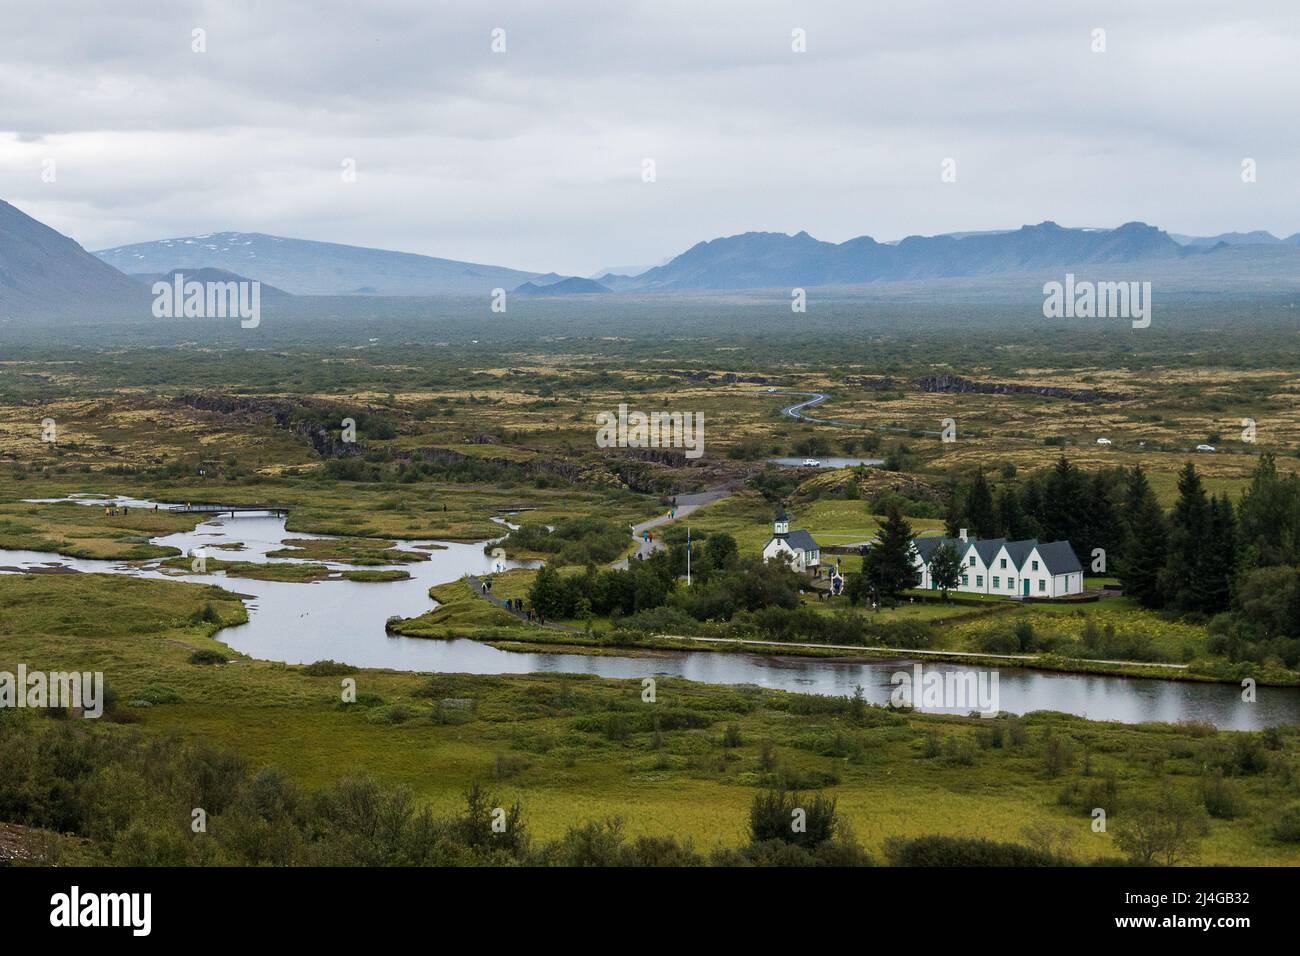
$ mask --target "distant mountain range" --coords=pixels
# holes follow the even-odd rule
[[[155,282],[164,281],[170,284],[174,284],[178,276],[182,276],[185,283],[194,282],[205,284],[212,282],[219,283],[250,281],[247,277],[216,268],[198,268],[194,269],[177,269],[167,273],[133,273],[129,277],[145,286],[152,287]],[[291,297],[289,293],[267,283],[260,282],[260,294],[263,300]]]
[[[556,282],[541,285],[531,282],[524,283],[515,289],[513,293],[531,296],[556,296],[586,294],[611,293],[609,288],[593,280],[579,277],[570,277]]]
[[[399,252],[251,233],[225,232],[134,244],[98,251],[95,255],[121,271],[134,274],[211,267],[254,278],[295,295],[369,295],[398,296],[487,295],[495,288],[512,288],[539,277],[537,273]]]
[[[488,295],[498,287],[526,297],[845,286],[989,276],[1058,275],[1067,270],[1107,270],[1139,263],[1149,273],[1183,278],[1205,288],[1247,287],[1265,281],[1293,282],[1300,273],[1300,233],[1282,240],[1265,232],[1231,233],[1210,237],[1174,236],[1137,221],[1114,229],[1064,228],[1050,221],[1013,230],[909,237],[896,242],[879,242],[867,235],[836,244],[818,240],[806,233],[752,232],[699,243],[665,263],[637,275],[604,274],[597,279],[537,273],[411,254],[258,234],[230,232],[136,244],[90,254],[76,243],[0,200],[0,317],[11,314],[94,317],[112,314],[149,315],[149,283],[181,273],[198,281],[259,280],[266,298],[300,295],[355,296],[415,296]]]
[[[909,237],[895,243],[881,243],[866,235],[836,244],[817,240],[804,231],[794,235],[754,232],[700,243],[665,264],[634,277],[603,275],[599,282],[617,291],[665,291],[844,285],[1030,272],[1067,267],[1169,259],[1205,254],[1209,250],[1179,244],[1158,228],[1134,221],[1111,230],[1064,228],[1050,221],[1012,231],[953,236]]]
[[[1213,246],[1223,243],[1229,245],[1274,245],[1283,244],[1300,246],[1300,232],[1285,238],[1279,238],[1266,231],[1258,230],[1246,233],[1237,232],[1223,233],[1215,236],[1201,237],[1178,234],[1170,234],[1173,239],[1183,245],[1196,246]]]

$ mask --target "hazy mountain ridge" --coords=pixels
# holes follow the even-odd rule
[[[908,237],[896,243],[881,243],[866,235],[837,244],[817,240],[804,231],[792,236],[780,233],[749,233],[699,243],[667,264],[634,278],[606,276],[600,280],[619,291],[661,291],[862,284],[1026,272],[1069,266],[1174,259],[1208,252],[1183,246],[1159,229],[1137,221],[1109,230],[1064,228],[1051,221],[1010,231],[957,236]]]
[[[603,294],[703,293],[825,286],[866,288],[891,283],[901,287],[966,280],[973,295],[981,280],[1086,270],[1095,277],[1155,279],[1206,292],[1257,287],[1292,288],[1300,271],[1300,233],[1283,241],[1266,232],[1228,233],[1213,237],[1175,237],[1144,223],[1129,223],[1116,229],[1066,228],[1047,222],[1014,230],[911,237],[883,244],[868,236],[832,244],[801,233],[754,232],[704,241],[639,276],[603,275],[599,281],[556,273],[533,273],[411,254],[249,233],[223,233],[123,246],[93,255],[71,240],[0,200],[0,312],[10,315],[97,317],[143,315],[149,308],[149,283],[181,273],[196,281],[259,280],[266,298],[291,300],[295,294],[339,296],[340,308],[351,297],[429,297],[488,294],[500,287],[526,297]],[[132,276],[113,268],[119,262]]]
[[[261,281],[295,295],[487,295],[495,288],[511,288],[538,277],[538,273],[408,253],[254,233],[223,232],[121,246],[94,253],[105,262],[127,273],[161,273],[176,269],[216,268]]]
[[[639,293],[857,285],[1023,273],[1130,262],[1168,261],[1217,253],[1217,249],[1247,245],[1288,245],[1266,233],[1232,233],[1217,237],[1183,237],[1183,243],[1154,226],[1134,221],[1116,228],[1067,228],[1050,221],[1017,229],[915,236],[883,243],[864,235],[838,244],[819,240],[806,233],[753,232],[703,241],[658,266],[634,276],[606,273],[591,280],[551,272],[540,274],[403,253],[246,233],[221,233],[126,246],[97,253],[107,261],[133,272],[212,266],[256,278],[296,294],[337,295],[428,295],[487,294],[499,287],[525,295],[581,294],[607,291]],[[168,262],[157,270],[142,268],[144,262]]]
[[[528,296],[545,296],[607,294],[611,292],[609,288],[594,280],[575,276],[562,279],[553,283],[541,284],[527,282],[514,289],[512,293]]]
[[[215,283],[223,283],[261,280],[250,280],[245,276],[215,268],[197,268],[195,269],[175,269],[162,273],[144,273],[130,274],[130,278],[146,286],[152,287],[155,282],[164,281],[173,284],[178,276],[183,276],[184,282]],[[272,298],[287,297],[291,294],[265,282],[260,282],[260,293],[263,298]]]
[[[1221,243],[1227,245],[1275,245],[1279,244],[1300,245],[1300,232],[1284,238],[1280,238],[1265,230],[1256,230],[1249,232],[1233,232],[1223,233],[1213,236],[1196,236],[1180,234],[1170,234],[1174,240],[1185,246],[1215,246]]]
[[[77,314],[92,315],[114,314],[147,308],[147,292],[121,272],[92,255],[73,241],[0,199],[0,314],[35,313],[58,316]]]

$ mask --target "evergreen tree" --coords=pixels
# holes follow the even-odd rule
[[[1166,559],[1166,541],[1167,531],[1164,515],[1141,467],[1136,465],[1126,476],[1125,499],[1123,514],[1125,529],[1124,543],[1115,567],[1126,593],[1148,607],[1160,607],[1163,602],[1159,581]]]
[[[1236,526],[1232,505],[1226,495],[1210,499],[1207,520],[1207,538],[1201,561],[1201,587],[1199,597],[1199,609],[1208,614],[1218,613],[1227,609],[1231,601],[1234,577],[1236,572]]]
[[[1300,564],[1300,479],[1294,472],[1285,478],[1279,476],[1273,454],[1267,453],[1260,456],[1250,484],[1241,499],[1236,515],[1242,550],[1241,558],[1243,568],[1249,568]]]
[[[1107,572],[1123,548],[1125,530],[1122,512],[1115,502],[1114,473],[1110,471],[1098,471],[1088,478],[1085,518],[1085,527],[1081,541],[1076,544],[1075,548],[1086,568],[1091,569],[1094,550],[1100,548],[1105,553]]]
[[[996,505],[998,514],[999,534],[1011,540],[1022,540],[1034,536],[1029,519],[1022,506],[1020,497],[1014,486],[1006,485],[999,492]]]
[[[874,546],[869,549],[864,558],[863,573],[874,590],[881,604],[894,604],[902,590],[915,586],[917,578],[912,544],[913,532],[896,503],[888,506],[885,523],[878,530]]]
[[[1214,546],[1208,539],[1209,505],[1199,476],[1193,463],[1188,462],[1179,473],[1178,485],[1179,497],[1170,516],[1167,561],[1159,582],[1165,603],[1176,610],[1184,612],[1202,609],[1202,566],[1206,550]]]
[[[994,506],[992,494],[982,470],[977,472],[966,497],[964,509],[968,531],[981,538],[997,537],[999,522]]]
[[[965,524],[965,517],[961,492],[957,484],[950,476],[946,483],[947,507],[945,514],[945,532],[948,537],[956,538]]]
[[[1038,480],[1031,479],[1025,486],[1021,499],[1027,533],[1023,537],[1030,538],[1044,538],[1043,525],[1044,514],[1042,492]]]
[[[1077,546],[1082,545],[1087,523],[1087,481],[1082,472],[1062,455],[1047,478],[1043,502],[1042,535],[1048,541],[1066,540]]]

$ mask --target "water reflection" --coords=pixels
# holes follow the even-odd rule
[[[484,553],[483,543],[397,541],[402,550],[426,550],[430,560],[400,564],[413,576],[407,581],[366,583],[332,580],[305,584],[162,572],[155,563],[140,568],[116,562],[67,558],[47,553],[0,549],[0,566],[19,568],[60,568],[209,583],[215,580],[246,598],[250,622],[222,630],[217,637],[236,649],[256,658],[298,664],[329,658],[368,668],[483,674],[560,672],[626,679],[664,675],[717,684],[748,685],[813,694],[848,696],[860,685],[868,702],[888,703],[896,671],[911,671],[912,660],[835,661],[725,652],[665,652],[639,657],[504,651],[467,639],[440,641],[387,635],[383,625],[390,616],[415,616],[434,607],[427,589],[465,575],[492,573],[497,560]],[[1008,668],[999,670],[1000,709],[1007,711],[1057,710],[1097,719],[1129,722],[1203,720],[1228,729],[1256,729],[1273,724],[1300,724],[1300,688],[1259,688],[1257,703],[1242,703],[1238,686],[1057,673]],[[242,515],[208,520],[191,531],[155,538],[157,544],[238,560],[272,562],[301,560],[268,557],[287,540],[327,537],[284,531],[285,519],[268,515]],[[925,671],[967,673],[972,669],[963,665],[924,661]],[[82,499],[82,503],[152,507],[154,503],[130,499]],[[506,562],[509,567],[535,566],[535,562]],[[239,544],[239,551],[216,547]]]

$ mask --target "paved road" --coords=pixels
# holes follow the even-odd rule
[[[803,414],[805,410],[819,405],[829,399],[830,395],[826,393],[804,392],[777,392],[773,394],[792,396],[803,396],[804,400],[785,407],[781,411],[781,415],[804,421],[821,424],[847,425],[847,423],[821,419]]]
[[[805,410],[822,404],[833,396],[829,393],[782,391],[772,392],[760,391],[759,395],[772,394],[803,397],[803,401],[797,402],[781,409],[781,415],[810,423],[880,432],[913,433],[914,429],[892,426],[866,426],[861,423],[819,418],[804,414]],[[1165,448],[1138,446],[1135,450],[1163,451],[1176,453],[1213,454],[1208,452],[1200,452],[1195,448]],[[1215,454],[1256,455],[1254,451],[1247,449],[1217,448]],[[1003,441],[1038,444],[1038,439],[1020,438],[1009,436],[997,436]],[[943,436],[941,431],[915,430],[926,436]],[[1090,444],[1081,444],[1074,442],[1075,447],[1094,447]],[[1095,446],[1118,449],[1122,446],[1113,444],[1106,446]]]
[[[697,493],[676,496],[677,504],[676,520],[672,516],[671,511],[631,527],[631,536],[637,543],[637,550],[634,554],[647,559],[654,553],[664,548],[664,544],[657,538],[648,542],[643,539],[643,534],[670,522],[684,518],[702,506],[713,503],[730,495],[734,489],[731,484]],[[625,558],[611,565],[616,569],[624,569],[628,567],[629,559]]]
[[[797,402],[782,409],[781,414],[804,422],[850,428],[858,428],[869,431],[907,433],[913,430],[901,427],[879,426],[872,428],[861,423],[818,418],[804,414],[805,410],[820,405],[833,396],[828,393],[781,391],[773,393],[762,392],[758,394],[773,394],[804,397],[803,401]],[[942,432],[920,430],[923,435],[941,436]]]

